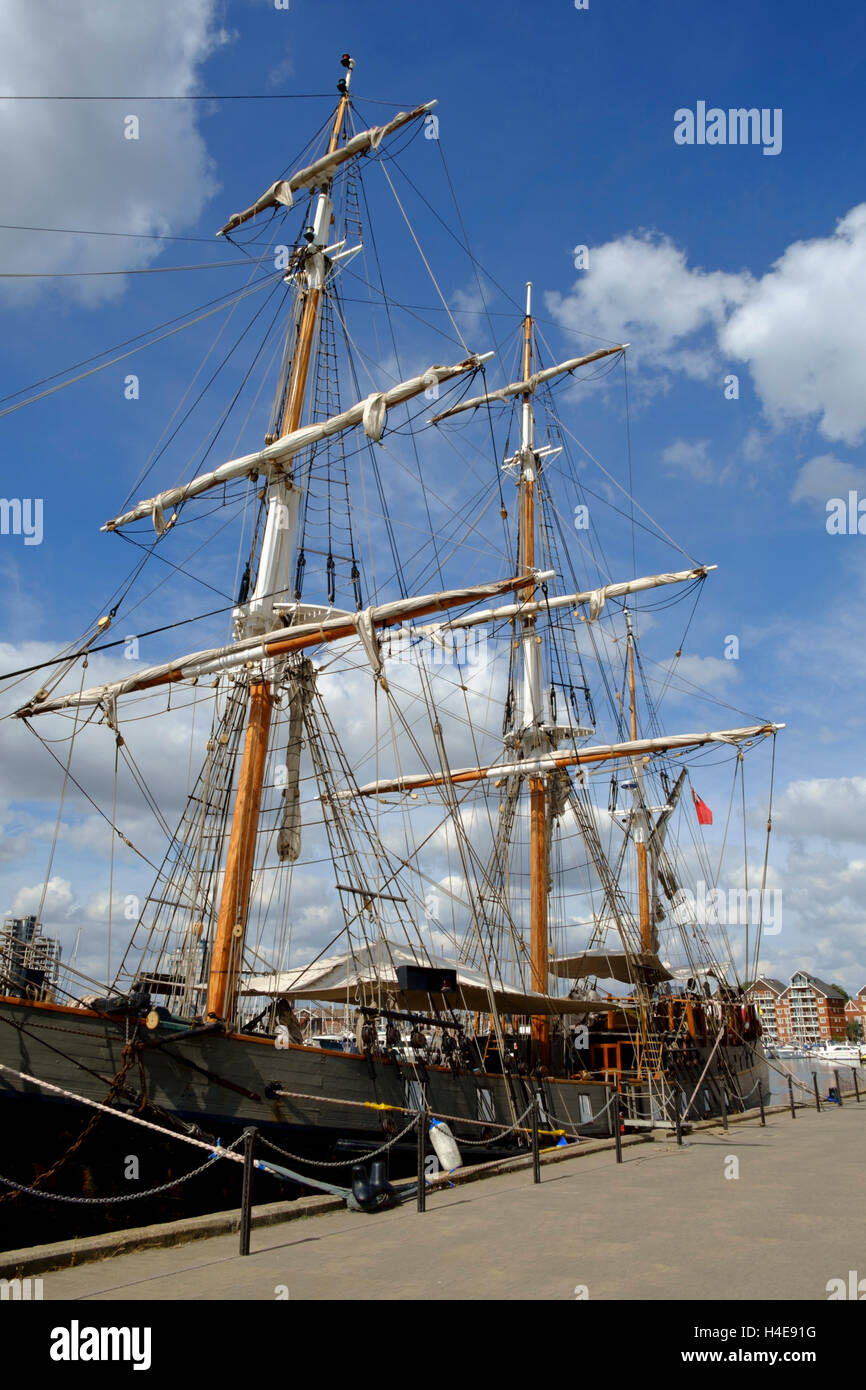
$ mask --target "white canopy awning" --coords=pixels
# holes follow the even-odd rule
[[[384,940],[373,944],[357,947],[354,951],[321,959],[312,964],[277,973],[251,977],[241,988],[243,994],[323,1000],[350,1004],[385,1005],[388,997],[402,1007],[421,1010],[447,1002],[453,1008],[486,1012],[490,1011],[490,995],[484,975],[464,964],[396,942]],[[547,996],[493,979],[493,988],[497,1011],[527,1015],[590,1013],[599,1011],[599,1002]],[[457,997],[427,994],[419,991],[401,991],[397,982],[397,967],[407,965],[456,971],[458,984]]]
[[[556,977],[576,979],[593,976],[603,979],[613,979],[626,983],[637,983],[640,979],[668,980],[673,977],[655,954],[646,952],[632,954],[621,951],[588,950],[572,955],[559,957],[549,961],[550,973]]]

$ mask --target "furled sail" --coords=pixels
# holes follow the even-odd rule
[[[428,624],[413,630],[414,635],[435,636],[445,630],[466,628],[482,623],[492,623],[509,620],[516,617],[525,618],[554,609],[585,606],[589,608],[589,621],[595,621],[607,600],[671,584],[689,582],[703,578],[718,566],[706,564],[687,571],[670,572],[607,584],[596,589],[569,594],[547,597],[540,601],[531,600],[477,611],[451,619],[444,623]]]
[[[361,423],[369,437],[375,440],[381,438],[385,412],[434,385],[475,369],[494,354],[490,352],[482,355],[474,354],[454,366],[433,365],[423,374],[406,380],[381,393],[374,393],[336,416],[292,431],[259,451],[225,463],[183,485],[166,490],[149,499],[140,501],[130,510],[107,522],[101,529],[110,531],[146,517],[152,517],[160,534],[172,521],[165,522],[164,513],[166,509],[238,477],[279,470],[297,453],[309,445]]]
[[[676,808],[687,774],[687,769],[683,768],[668,796],[666,805],[660,813],[650,831],[648,845],[651,868],[650,881],[652,885],[652,898],[650,916],[654,948],[658,949],[658,922],[664,918],[665,912],[660,900],[659,885],[663,887],[666,896],[670,899],[676,886],[671,869],[665,863],[665,840],[670,820]]]
[[[714,742],[734,745],[740,742],[774,733],[784,728],[783,724],[768,723],[726,730],[665,736],[606,745],[592,745],[579,749],[565,749],[515,762],[452,770],[448,776],[425,773],[413,774],[366,784],[355,790],[343,792],[343,796],[370,795],[414,790],[442,785],[446,782],[458,783],[489,779],[500,779],[515,775],[540,775],[573,766],[633,758],[645,754],[695,747]]]
[[[277,206],[292,207],[294,193],[304,189],[314,190],[330,184],[337,168],[351,158],[371,148],[376,149],[384,138],[408,123],[428,113],[438,103],[434,100],[406,112],[401,112],[388,123],[358,133],[337,149],[297,172],[287,180],[278,180],[245,211],[233,215],[216,235],[225,235],[266,209]]]
[[[431,423],[437,423],[454,415],[490,402],[504,401],[515,395],[535,392],[538,385],[563,373],[570,373],[584,365],[625,350],[630,344],[622,344],[612,347],[598,350],[590,354],[563,362],[549,368],[543,369],[520,381],[511,383],[504,387],[461,402],[431,418]]]
[[[89,705],[105,705],[112,707],[118,696],[179,682],[288,654],[321,644],[348,638],[371,641],[373,630],[391,626],[404,620],[465,604],[538,583],[538,572],[500,581],[399,600],[369,608],[361,613],[283,627],[263,635],[242,639],[220,648],[205,649],[141,671],[122,680],[111,682],[79,692],[47,699],[36,698],[15,712],[21,717]]]
[[[285,758],[285,785],[283,791],[283,807],[280,827],[277,839],[277,853],[280,860],[294,862],[299,859],[301,847],[300,771],[300,759],[303,737],[305,712],[315,692],[315,674],[311,661],[305,660],[293,674],[294,678],[289,703],[288,736]]]

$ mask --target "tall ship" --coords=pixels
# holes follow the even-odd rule
[[[197,1167],[202,1157],[184,1139],[230,1142],[251,1126],[303,1172],[402,1143],[415,1111],[424,1106],[478,1153],[516,1151],[527,1142],[529,1107],[566,1142],[752,1107],[770,1092],[757,1015],[743,994],[725,921],[707,917],[693,891],[702,869],[713,883],[691,771],[710,753],[727,760],[736,780],[748,753],[769,750],[781,726],[767,721],[690,732],[664,724],[640,637],[649,613],[681,602],[684,629],[713,566],[692,560],[609,473],[617,507],[674,557],[664,572],[611,574],[563,399],[572,384],[621,367],[628,344],[608,344],[556,363],[547,351],[525,280],[511,321],[463,313],[449,303],[410,215],[402,169],[436,132],[435,101],[362,126],[351,93],[354,59],[344,54],[335,109],[296,167],[219,230],[230,252],[254,261],[240,306],[266,298],[273,314],[233,403],[259,432],[256,446],[123,506],[102,528],[135,539],[141,559],[85,633],[31,678],[39,686],[14,708],[20,738],[56,751],[66,797],[92,800],[78,747],[102,758],[115,792],[98,807],[112,838],[109,894],[123,866],[148,859],[117,807],[136,789],[165,849],[110,968],[82,970],[79,956],[23,953],[50,936],[51,922],[8,923],[0,966],[0,1178],[20,1184],[0,1194],[7,1233],[37,1209],[62,1221],[141,1223],[141,1207],[62,1208],[32,1194],[128,1193],[118,1154],[139,1154],[142,1189]],[[148,579],[195,565],[213,581],[228,533],[237,549],[218,585],[235,591],[221,644],[182,651],[157,665],[131,660],[94,685],[89,679]],[[173,730],[160,755],[176,768],[180,815],[169,825],[135,743],[160,718]],[[262,383],[274,395],[263,439]],[[152,1122],[135,1131],[104,1109]],[[198,768],[188,780],[177,731]],[[407,300],[410,265],[425,283]],[[444,217],[411,182],[418,206]],[[194,1200],[193,1183],[166,1201]],[[387,198],[394,226],[378,222]]]

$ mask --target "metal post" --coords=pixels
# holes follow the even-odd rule
[[[240,1243],[239,1252],[240,1256],[249,1256],[250,1250],[252,1188],[254,1166],[254,1154],[257,1131],[253,1126],[244,1130],[244,1144],[243,1155],[244,1159],[240,1227]]]
[[[793,1090],[793,1081],[790,1074],[788,1077],[788,1085],[791,1114],[792,1118],[796,1118],[795,1104]]]
[[[531,1111],[532,1146],[533,1168],[533,1180],[535,1184],[539,1184],[541,1180],[539,1142],[539,1122],[538,1101],[537,1097],[533,1096]]]
[[[814,1091],[816,1104],[816,1110],[820,1113],[821,1109],[821,1105],[819,1091],[817,1076],[817,1072],[812,1071]]]
[[[418,1110],[417,1124],[417,1212],[426,1212],[426,1185],[425,1162],[426,1107]]]
[[[760,1080],[758,1083],[758,1094],[760,1113],[760,1123],[762,1127],[766,1126],[765,1106],[763,1094],[763,1089]]]
[[[838,1070],[834,1068],[834,1076],[836,1088],[838,1103],[841,1107],[843,1105],[842,1090],[840,1083]]]
[[[682,1111],[681,1100],[683,1094],[679,1087],[673,1087],[673,1096],[675,1112],[675,1118],[676,1140],[678,1146],[682,1146],[683,1141],[682,1128]]]
[[[623,1162],[622,1151],[621,1119],[620,1098],[618,1090],[614,1088],[613,1108],[616,1160],[619,1165]]]
[[[728,1131],[728,1118],[727,1097],[725,1085],[722,1081],[720,1084],[720,1092],[722,1121],[724,1130]]]
[[[860,1096],[857,1073],[857,1069],[855,1066],[852,1070],[854,1085],[854,1089],[857,1103],[860,1103]]]

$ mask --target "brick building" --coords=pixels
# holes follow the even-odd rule
[[[758,1009],[761,1023],[763,1041],[770,1046],[785,1042],[790,1035],[790,1022],[788,1006],[784,999],[786,987],[783,982],[771,977],[759,977],[747,991],[749,1001]]]
[[[866,985],[858,991],[856,995],[847,1001],[845,1005],[846,1022],[859,1022],[861,1026],[862,1038],[866,1039]]]
[[[845,999],[842,991],[803,971],[798,971],[791,978],[791,982],[784,996],[789,1008],[790,1015],[791,1041],[802,1044],[830,1040],[845,1040],[846,1034]]]
[[[760,1009],[763,1038],[768,1045],[802,1044],[833,1040],[845,1040],[849,1015],[843,991],[803,971],[796,971],[788,986],[770,977],[760,977],[747,990],[748,999]],[[866,1034],[866,986],[858,995]]]

